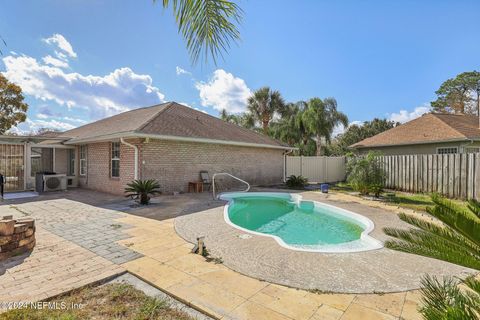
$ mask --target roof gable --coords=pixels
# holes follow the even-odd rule
[[[65,132],[61,134],[61,137],[76,139],[83,139],[103,136],[115,133],[135,131],[149,121],[168,106],[171,103],[165,103],[159,105],[136,109],[125,112],[87,124]]]
[[[61,135],[67,139],[70,137],[69,144],[79,141],[92,140],[99,139],[103,136],[116,135],[123,133],[127,133],[131,136],[136,134],[141,135],[165,136],[207,140],[212,141],[232,142],[273,146],[276,147],[289,147],[284,144],[267,136],[222,120],[220,119],[174,102],[171,102],[151,107],[137,109],[119,114],[75,129],[69,130]]]
[[[267,136],[225,121],[215,117],[182,105],[177,103],[172,103],[171,105],[138,130],[138,132],[149,134],[156,134],[168,136],[186,137],[202,139],[207,139],[242,142],[248,143],[265,144],[280,146],[285,145]]]
[[[456,141],[474,139],[480,138],[480,130],[478,126],[478,118],[474,116],[443,114],[434,114],[430,113],[408,122],[356,143],[350,147],[355,148],[382,146],[403,145],[425,143],[430,143],[442,141]]]

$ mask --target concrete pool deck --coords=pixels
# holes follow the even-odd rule
[[[302,289],[341,293],[387,293],[418,289],[422,275],[427,274],[439,276],[455,276],[464,277],[476,271],[438,260],[391,250],[385,248],[368,251],[348,253],[327,253],[296,251],[280,246],[274,238],[252,234],[233,227],[225,222],[223,208],[214,208],[192,215],[183,216],[175,218],[175,227],[178,234],[188,241],[194,243],[197,237],[204,236],[207,249],[211,255],[220,258],[227,267],[245,275],[274,283]],[[395,213],[356,202],[351,199],[341,199],[315,192],[302,192],[303,200],[313,200],[332,205],[366,216],[374,222],[375,228],[369,235],[382,242],[389,238],[381,231],[385,227],[395,227],[408,229],[409,225],[401,221]]]

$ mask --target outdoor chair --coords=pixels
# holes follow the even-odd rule
[[[212,182],[210,178],[209,173],[206,171],[200,171],[200,175],[201,181],[203,184],[203,189],[204,191],[206,186],[208,189],[206,190],[210,191],[211,190]]]

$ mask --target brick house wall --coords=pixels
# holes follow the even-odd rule
[[[205,170],[209,172],[211,177],[215,172],[227,172],[247,181],[252,185],[268,185],[282,182],[283,176],[283,150],[279,149],[234,146],[217,144],[182,142],[159,140],[151,140],[147,142],[136,140],[126,140],[138,146],[139,150],[139,179],[155,179],[159,181],[162,193],[170,193],[176,191],[187,192],[188,181],[199,181],[199,171]],[[123,144],[120,145],[120,178],[114,178],[110,177],[110,142],[87,144],[87,176],[79,176],[79,165],[76,166],[80,186],[91,189],[116,194],[122,194],[126,184],[134,179],[134,149]],[[79,149],[77,148],[77,163],[79,164]]]
[[[236,176],[248,182],[252,185],[268,185],[282,182],[283,176],[283,150],[266,148],[232,146],[228,145],[169,141],[163,140],[152,140],[148,143],[144,143],[142,147],[141,160],[141,178],[146,179],[154,178],[160,182],[162,192],[169,193],[176,191],[187,192],[188,181],[199,181],[199,171],[209,171],[210,177],[216,172],[226,172]]]
[[[134,149],[120,143],[120,177],[111,177],[111,142],[103,142],[101,143],[87,144],[87,172],[86,176],[81,176],[79,173],[80,168],[79,153],[79,146],[77,146],[76,154],[78,166],[76,166],[77,174],[79,178],[79,186],[94,190],[115,194],[123,194],[126,184],[134,179]]]

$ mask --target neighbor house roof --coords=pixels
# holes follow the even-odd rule
[[[60,135],[66,140],[64,144],[76,144],[108,140],[118,138],[148,137],[168,140],[191,141],[206,142],[239,145],[249,145],[263,147],[269,147],[285,149],[291,149],[288,146],[265,135],[244,128],[183,105],[173,102],[169,102],[160,105],[132,110],[67,131]]]
[[[419,144],[442,142],[457,141],[480,140],[479,118],[477,116],[467,115],[441,114],[429,113],[418,118],[356,143],[350,146],[352,148],[359,148],[400,145]]]

